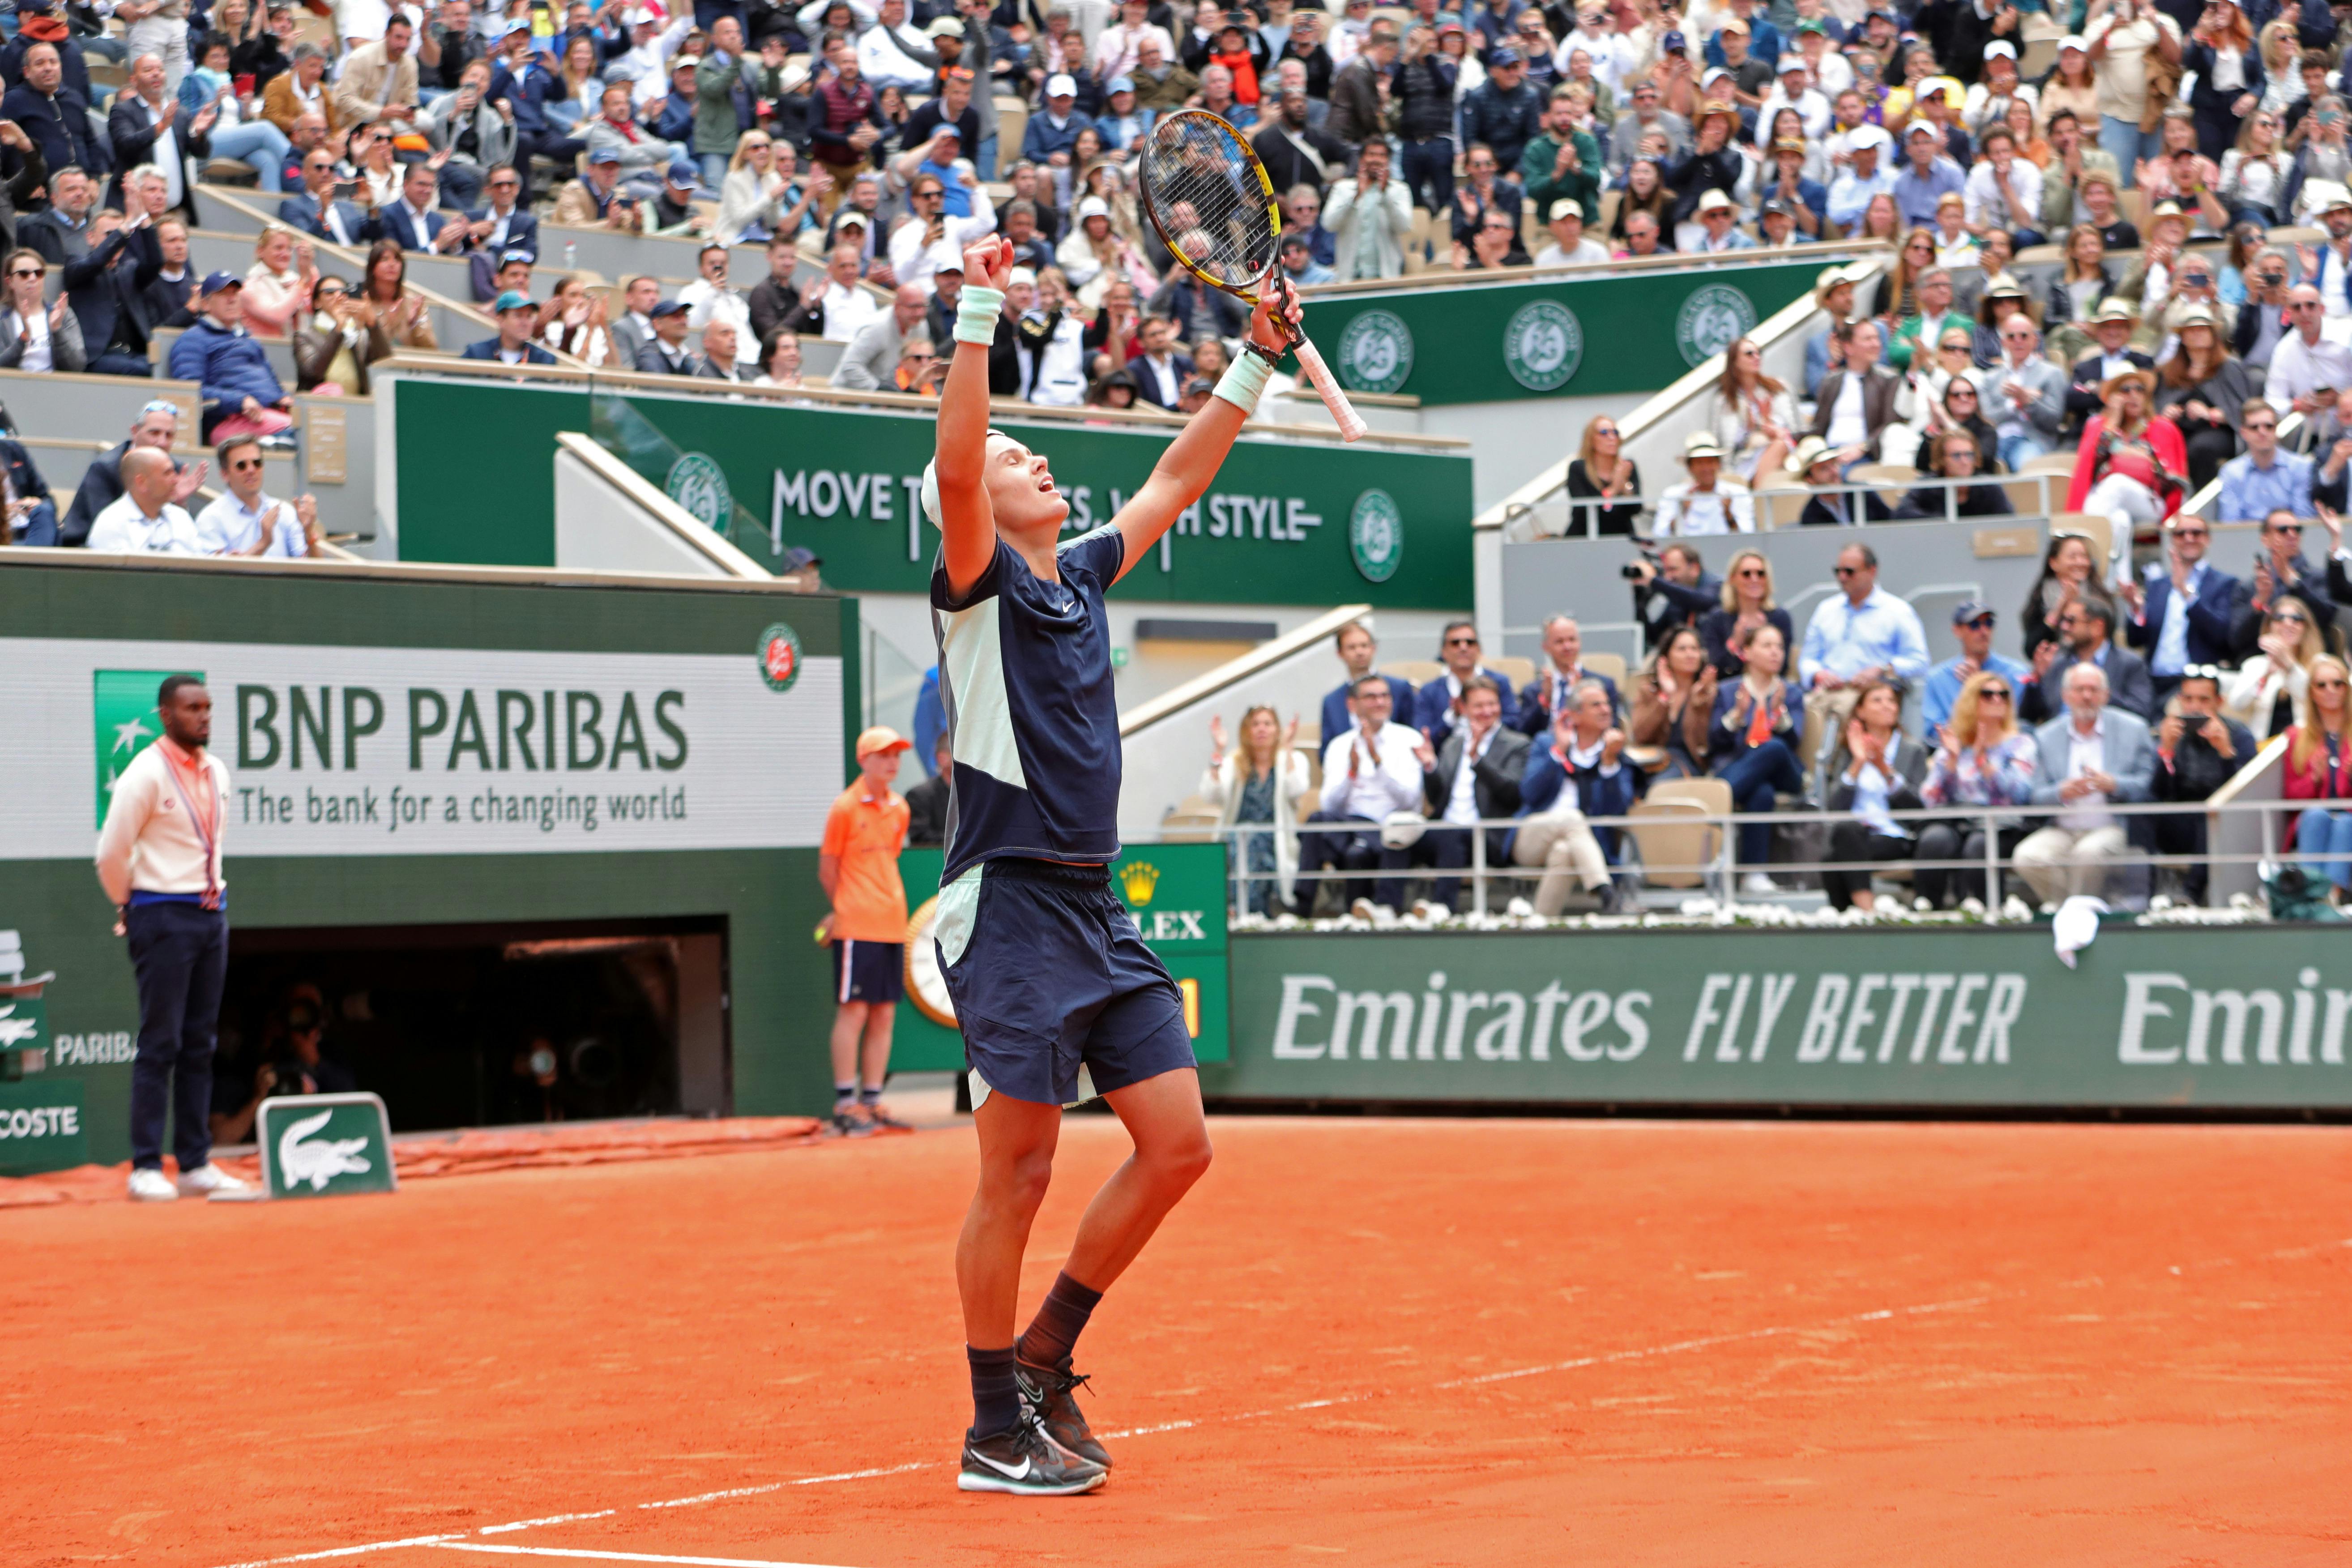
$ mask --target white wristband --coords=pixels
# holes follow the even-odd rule
[[[1245,350],[1234,357],[1213,391],[1214,395],[1230,403],[1241,410],[1245,418],[1253,415],[1273,367],[1264,359]]]
[[[959,342],[987,346],[992,344],[1004,297],[1002,290],[967,284],[961,291],[953,335]]]

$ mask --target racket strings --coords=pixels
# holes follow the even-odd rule
[[[1276,238],[1268,202],[1248,153],[1228,127],[1206,115],[1180,114],[1156,126],[1141,156],[1140,180],[1149,195],[1164,238],[1186,263],[1221,286],[1251,297],[1275,258]]]

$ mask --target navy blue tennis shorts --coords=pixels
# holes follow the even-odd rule
[[[944,889],[933,937],[965,1042],[966,1062],[990,1089],[1028,1102],[1067,1105],[1082,1100],[1081,1071],[1096,1095],[1195,1064],[1180,990],[1109,887],[1108,868],[1000,857],[971,868]]]
[[[836,1002],[896,1003],[903,998],[904,943],[836,938],[831,944]]]

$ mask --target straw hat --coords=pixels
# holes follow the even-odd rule
[[[1834,458],[1836,452],[1822,437],[1809,436],[1800,441],[1783,465],[1789,473],[1801,478],[1809,475],[1811,468],[1822,462]]]
[[[2157,379],[2154,371],[2135,366],[2109,377],[2101,384],[2100,396],[2103,403],[2112,398],[2119,388],[2128,383],[2137,383],[2145,394],[2152,397],[2156,392]]]
[[[1693,460],[1704,458],[1723,459],[1725,453],[1710,431],[1694,431],[1685,437],[1680,459],[1686,468]]]

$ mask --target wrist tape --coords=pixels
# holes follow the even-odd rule
[[[953,335],[959,342],[987,346],[992,343],[1004,297],[1003,291],[972,285],[966,285],[961,293],[958,314]]]
[[[1246,417],[1253,415],[1271,372],[1271,364],[1257,355],[1245,352],[1235,355],[1214,389],[1213,395],[1238,407]]]

